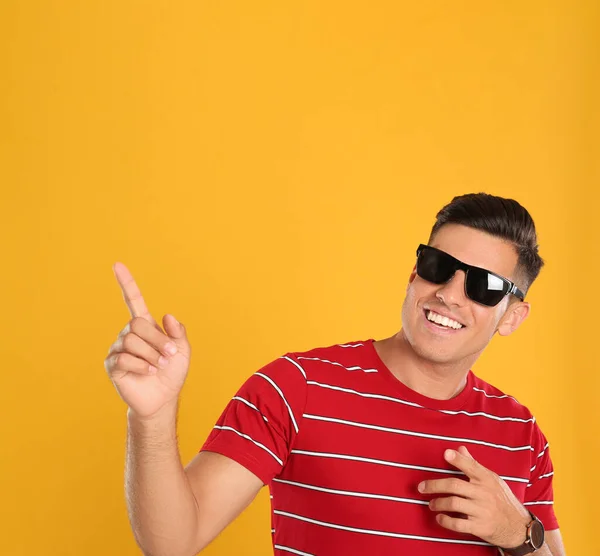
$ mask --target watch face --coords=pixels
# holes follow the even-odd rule
[[[535,519],[531,526],[531,543],[536,550],[542,547],[544,543],[544,528],[539,520]]]

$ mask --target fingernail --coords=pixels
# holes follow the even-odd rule
[[[423,482],[419,483],[418,488],[419,492],[424,492],[425,488],[425,484],[426,483]]]
[[[454,451],[450,450],[446,450],[444,454],[446,459],[449,460],[455,459],[454,458],[455,454]]]
[[[175,344],[170,342],[171,343],[166,344],[165,346],[165,350],[168,354],[173,355],[177,353],[177,348]]]
[[[161,368],[165,368],[166,367],[168,363],[168,359],[163,356],[160,356],[158,362],[158,363]]]

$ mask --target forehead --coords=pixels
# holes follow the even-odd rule
[[[442,226],[433,239],[430,245],[448,253],[467,264],[484,268],[508,278],[512,278],[518,259],[517,253],[511,244],[501,239],[481,231],[457,224],[447,224]]]

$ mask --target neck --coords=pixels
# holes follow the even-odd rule
[[[421,358],[413,349],[405,335],[402,329],[396,335],[374,343],[375,348],[382,360],[395,377],[409,388],[426,397],[439,400],[448,400],[458,395],[465,387],[469,370],[478,357],[479,353],[458,362],[446,363],[439,363]]]

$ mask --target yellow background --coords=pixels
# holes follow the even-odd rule
[[[555,506],[570,556],[597,554],[599,382],[597,358],[598,250],[598,13],[597,2],[539,1],[478,2],[216,1],[3,1],[0,6],[0,165],[2,254],[0,280],[2,294],[0,418],[0,553],[4,555],[138,555],[122,497],[126,409],[102,368],[106,352],[129,317],[110,266],[117,260],[129,265],[157,319],[170,311],[187,325],[194,353],[181,404],[179,435],[184,464],[195,455],[227,401],[248,375],[284,352],[370,337],[381,339],[399,330],[401,305],[416,246],[427,239],[436,211],[460,193],[483,191],[518,199],[534,216],[546,266],[531,291],[532,314],[515,336],[494,339],[473,370],[530,407],[550,441],[555,467]],[[209,554],[270,554],[269,494],[264,488],[255,503],[205,551]]]

